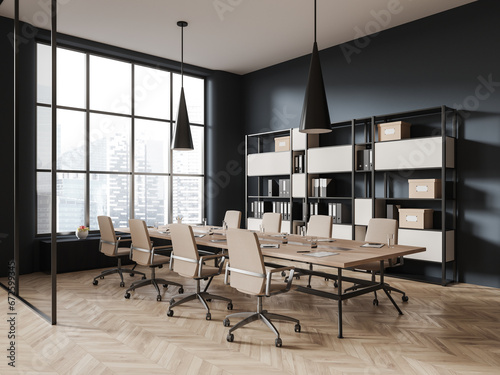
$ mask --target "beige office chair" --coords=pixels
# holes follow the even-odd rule
[[[123,277],[123,273],[129,273],[131,277],[136,273],[142,275],[144,279],[146,274],[134,270],[135,264],[133,269],[122,268],[121,263],[121,257],[130,256],[130,245],[126,247],[120,247],[120,244],[126,242],[130,243],[130,239],[125,239],[117,238],[116,235],[111,218],[108,216],[98,216],[98,223],[100,231],[100,236],[99,251],[105,255],[111,257],[116,257],[118,262],[117,267],[106,271],[102,271],[100,275],[96,276],[93,281],[93,285],[98,285],[98,278],[102,279],[106,276],[111,274],[118,273],[121,280],[120,287],[124,287],[125,285]]]
[[[232,210],[228,210],[225,214],[224,221],[227,225],[228,228],[232,228],[235,229],[240,228],[241,216],[241,211]]]
[[[397,244],[397,236],[398,224],[397,220],[381,218],[373,218],[369,221],[365,237],[365,242],[370,242],[387,244],[387,236],[390,235],[394,236],[394,243]],[[376,261],[361,265],[356,267],[356,269],[363,270],[371,273],[373,282],[375,282],[376,274],[380,272],[380,262]],[[384,269],[390,267],[398,266],[403,264],[403,257],[399,258],[384,260]],[[407,302],[409,298],[406,296],[405,292],[391,286],[387,285],[384,289],[389,292],[395,291],[402,294],[402,301]],[[374,291],[374,297],[373,303],[375,306],[379,304],[376,291]],[[343,292],[354,290],[360,287],[359,285],[355,285],[347,289]]]
[[[249,231],[238,229],[229,229],[227,233],[228,250],[231,264],[226,267],[225,281],[226,285],[230,279],[230,285],[243,293],[257,296],[257,308],[256,312],[243,312],[231,314],[226,317],[223,322],[224,326],[228,327],[230,324],[230,318],[237,317],[245,318],[228,330],[227,341],[232,342],[234,338],[233,332],[251,322],[258,320],[262,320],[276,335],[275,345],[281,348],[282,342],[279,333],[271,321],[271,319],[281,320],[295,322],[295,332],[300,332],[301,328],[299,320],[286,316],[271,313],[263,309],[262,302],[262,297],[267,297],[289,291],[292,284],[294,267],[287,267],[277,268],[266,272],[257,234]],[[272,280],[272,273],[281,272],[286,270],[290,270],[290,276],[287,284],[285,284],[279,279]]]
[[[307,227],[307,231],[306,235],[309,236],[331,238],[332,234],[332,227],[333,219],[331,216],[323,215],[311,215]],[[311,283],[312,275],[309,275],[307,287],[311,289]],[[313,269],[313,265],[314,264],[310,263],[308,268],[312,271]]]
[[[191,226],[184,224],[173,224],[169,225],[173,250],[170,256],[170,269],[182,276],[196,280],[196,293],[188,295],[180,300],[175,301],[180,295],[172,297],[169,308],[166,315],[170,317],[175,313],[172,308],[197,298],[207,310],[206,316],[206,320],[211,320],[211,313],[206,301],[213,300],[222,300],[228,302],[227,309],[231,311],[233,307],[231,299],[211,294],[206,292],[214,277],[221,273],[225,260],[225,256],[221,254],[201,256],[199,255]],[[212,259],[219,259],[218,267],[209,266],[204,263]],[[203,291],[201,291],[200,282],[202,279],[209,280]]]
[[[280,213],[273,213],[267,212],[269,213],[264,213],[262,219],[262,227],[266,233],[270,232],[271,233],[280,233],[281,229],[281,227],[282,217]]]
[[[148,285],[153,285],[157,292],[157,302],[162,300],[158,284],[163,284],[164,289],[169,285],[174,285],[179,286],[179,293],[183,293],[183,289],[181,284],[156,277],[155,272],[156,268],[160,268],[165,264],[169,263],[170,259],[168,256],[156,254],[156,251],[162,249],[170,249],[172,246],[167,246],[153,247],[146,224],[143,220],[137,219],[130,219],[129,224],[132,240],[131,255],[131,259],[141,265],[150,267],[151,271],[151,278],[135,282],[131,286],[125,293],[125,298],[130,299],[130,292],[138,288]]]

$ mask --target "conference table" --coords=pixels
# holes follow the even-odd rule
[[[317,238],[317,247],[311,248],[311,237],[296,235],[285,235],[278,233],[264,233],[256,232],[258,235],[262,253],[265,257],[277,260],[292,261],[306,264],[332,268],[334,273],[314,270],[310,267],[306,268],[294,267],[300,274],[324,277],[336,281],[337,292],[328,292],[298,285],[293,288],[297,291],[322,297],[337,301],[338,305],[338,337],[343,338],[342,317],[342,301],[376,291],[382,290],[395,307],[399,314],[403,314],[401,310],[388,291],[389,286],[384,279],[384,261],[416,253],[426,251],[425,247],[394,245],[389,247],[385,244],[370,244],[370,246],[383,246],[381,247],[367,247],[367,242],[339,239]],[[224,231],[220,227],[192,225],[197,245],[227,251],[228,247]],[[354,269],[358,266],[373,262],[380,262],[379,281],[374,281],[353,277],[347,277],[343,275],[343,270]],[[157,228],[149,228],[150,237],[170,240],[168,225]],[[342,282],[348,282],[357,284],[357,289],[347,292],[343,291]],[[117,232],[130,233],[129,228],[117,228]]]

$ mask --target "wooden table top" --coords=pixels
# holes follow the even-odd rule
[[[327,239],[318,238],[318,247],[313,249],[310,246],[310,237],[304,237],[297,235],[287,235],[288,244],[282,244],[283,235],[279,234],[264,234],[258,233],[260,244],[278,244],[280,248],[262,248],[261,251],[264,256],[307,263],[339,268],[351,268],[372,262],[390,259],[402,256],[425,251],[425,247],[396,245],[390,248],[386,245],[380,248],[371,248],[361,247],[365,242],[332,238],[332,242],[327,242]],[[192,226],[197,245],[203,246],[227,249],[227,243],[220,227],[202,226]],[[170,236],[165,227],[159,229],[149,228],[150,237],[170,240]],[[116,228],[117,232],[130,233],[129,228]],[[316,257],[318,253],[322,253],[326,256]],[[213,234],[208,234],[211,227]]]

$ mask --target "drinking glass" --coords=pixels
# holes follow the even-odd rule
[[[317,248],[317,237],[314,236],[310,238],[311,244],[311,248]]]
[[[394,234],[387,234],[387,246],[391,248],[394,247]]]

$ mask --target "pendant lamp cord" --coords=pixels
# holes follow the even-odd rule
[[[183,32],[184,26],[182,26],[181,29],[181,86],[183,89]]]
[[[314,0],[314,41],[316,44],[316,13],[317,15],[316,8],[316,0]]]

